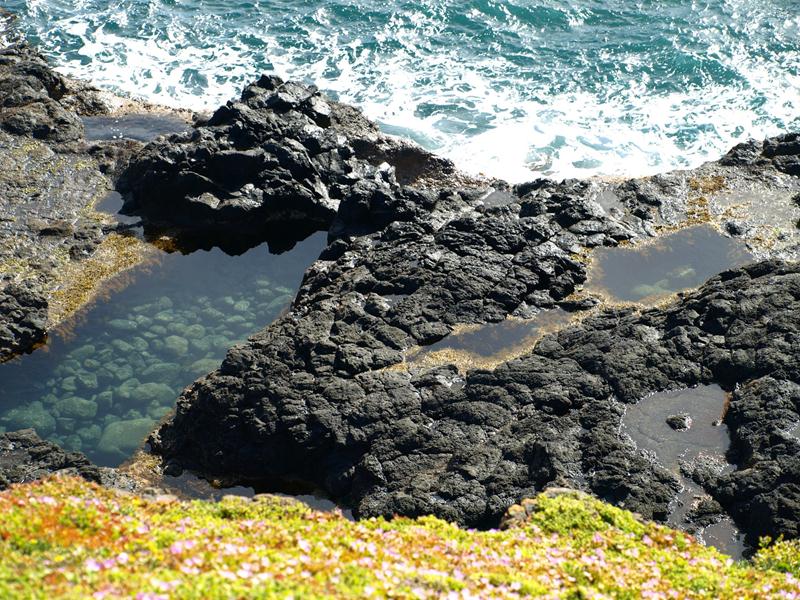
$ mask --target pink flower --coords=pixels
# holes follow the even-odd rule
[[[178,541],[173,543],[170,547],[169,552],[174,555],[182,554],[185,550],[190,550],[195,547],[196,543],[194,540],[188,540],[184,541]]]
[[[95,559],[87,559],[84,564],[85,569],[90,572],[97,572],[103,569],[103,565]]]
[[[170,581],[163,581],[153,578],[151,580],[151,584],[158,589],[163,592],[169,592],[175,589],[180,585],[180,581],[176,580]]]
[[[126,564],[128,563],[130,558],[129,555],[125,552],[121,552],[116,558],[117,563],[120,564]]]

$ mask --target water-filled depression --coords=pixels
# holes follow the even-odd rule
[[[613,302],[649,304],[663,300],[673,294],[697,287],[718,273],[752,262],[753,257],[742,240],[725,236],[710,225],[699,225],[686,228],[634,246],[611,248],[601,248],[595,251],[585,287],[587,292],[600,294]]]
[[[113,290],[76,318],[52,332],[44,348],[0,365],[0,431],[33,427],[40,435],[70,450],[81,450],[99,465],[120,465],[139,447],[155,424],[172,409],[182,388],[219,366],[227,350],[276,318],[291,302],[306,268],[316,259],[325,242],[325,233],[312,236],[285,254],[270,255],[265,244],[238,256],[229,256],[219,250],[200,251],[187,255],[161,253],[154,262],[119,277]]]

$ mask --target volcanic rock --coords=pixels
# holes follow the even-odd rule
[[[154,142],[133,158],[119,181],[119,188],[129,194],[126,212],[144,217],[148,226],[181,232],[184,237],[201,234],[201,244],[211,243],[230,247],[249,237],[256,243],[285,234],[300,240],[313,230],[328,230],[343,199],[355,194],[362,203],[392,198],[399,191],[398,181],[408,183],[455,174],[453,165],[408,142],[381,135],[376,126],[355,109],[329,99],[313,87],[284,81],[274,76],[265,76],[245,89],[239,101],[230,102],[189,133]]]
[[[113,469],[96,467],[80,452],[66,452],[59,447],[38,437],[34,430],[27,429],[0,434],[0,491],[14,484],[33,481],[49,475],[56,474],[79,476],[89,481],[117,488],[130,490],[136,488],[136,483],[127,476],[119,473]]]

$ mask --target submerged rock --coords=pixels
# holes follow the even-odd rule
[[[69,397],[57,402],[55,406],[61,416],[66,417],[87,420],[92,418],[97,414],[98,406],[96,402],[77,397]]]
[[[117,457],[121,460],[131,456],[135,450],[141,448],[144,440],[153,427],[153,421],[148,418],[138,418],[129,420],[115,421],[106,426],[98,445],[99,451]]]
[[[47,436],[55,430],[56,426],[56,420],[44,406],[41,402],[35,401],[26,406],[13,408],[4,412],[0,417],[0,422],[4,425],[7,430],[11,430],[23,428],[32,428],[40,435]]]

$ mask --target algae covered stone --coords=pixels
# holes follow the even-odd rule
[[[148,367],[142,371],[140,375],[143,380],[157,382],[170,381],[179,375],[181,371],[180,365],[176,363],[163,362],[159,362]]]
[[[154,402],[160,405],[172,403],[176,397],[176,393],[168,384],[149,382],[132,389],[130,395],[130,400],[140,407]]]
[[[37,400],[27,405],[14,408],[6,412],[0,420],[6,426],[7,430],[27,429],[32,428],[41,436],[46,436],[52,433],[56,427],[56,419],[47,411],[42,403]]]
[[[78,397],[73,396],[64,399],[57,403],[55,407],[59,412],[62,417],[81,419],[90,419],[95,417],[98,410],[98,406],[96,402]]]
[[[171,335],[164,339],[164,350],[175,357],[181,357],[187,354],[189,347],[189,343],[185,338],[175,335]]]
[[[99,451],[103,453],[121,458],[125,458],[129,456],[142,445],[155,424],[152,419],[144,418],[130,420],[116,421],[106,426],[98,444]]]
[[[109,326],[114,329],[122,331],[133,331],[137,329],[137,324],[135,321],[123,319],[114,319],[109,322]]]
[[[191,364],[189,370],[193,375],[200,376],[214,371],[220,367],[220,361],[213,359],[201,359]]]

